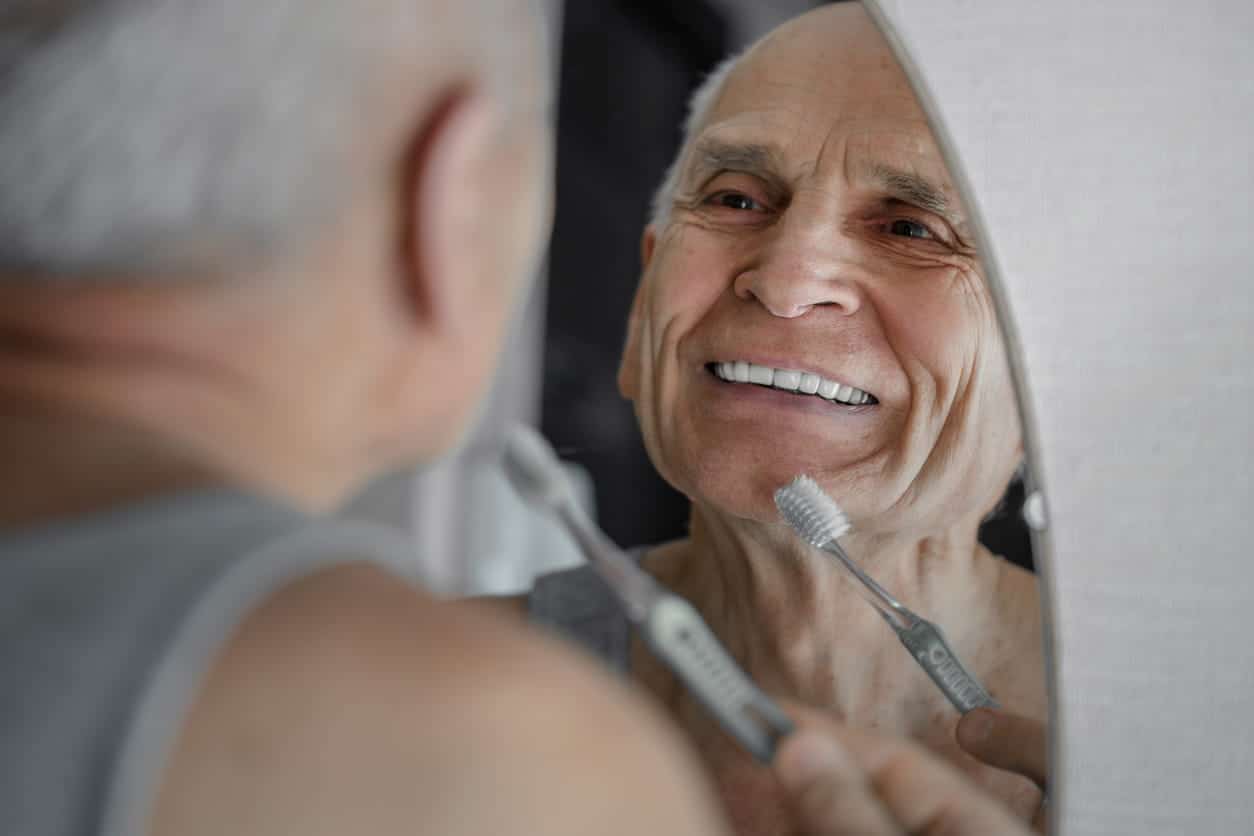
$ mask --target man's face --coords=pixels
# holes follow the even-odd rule
[[[864,530],[931,524],[949,514],[977,512],[994,501],[1018,460],[1019,431],[1009,376],[991,301],[972,243],[972,231],[928,126],[899,67],[860,6],[824,8],[780,30],[741,62],[685,154],[676,200],[666,226],[646,233],[644,274],[636,302],[620,379],[625,393],[634,400],[650,455],[665,478],[692,498],[737,516],[775,522],[772,491],[801,472],[817,478]],[[724,380],[747,374],[771,386]]]

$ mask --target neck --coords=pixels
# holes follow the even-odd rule
[[[0,526],[14,526],[93,511],[156,494],[214,486],[233,486],[312,510],[327,505],[351,486],[350,452],[336,447],[333,426],[319,424],[317,404],[294,359],[306,348],[281,332],[281,322],[248,323],[213,297],[197,299],[194,292],[166,297],[157,290],[138,300],[119,293],[6,292],[0,299],[0,459],[7,470],[0,491]],[[160,309],[158,317],[135,317],[138,305]],[[169,323],[163,332],[144,328],[148,320]]]
[[[726,518],[695,507],[690,538],[665,549],[651,566],[672,589],[692,601],[752,677],[769,692],[856,719],[908,733],[919,728],[938,704],[934,688],[916,669],[889,626],[861,596],[861,587],[829,556],[801,544],[783,524],[772,526]],[[977,521],[965,521],[940,531],[888,536],[842,538],[842,545],[867,573],[912,610],[942,625],[951,641],[959,648],[977,632],[990,614],[998,566],[976,543]]]
[[[208,487],[220,481],[211,471],[182,455],[172,445],[128,427],[67,414],[44,412],[10,412],[0,416],[0,459],[4,459],[9,476],[0,483],[0,528],[40,523],[85,514],[159,495]]]
[[[819,709],[852,726],[877,729],[915,739],[969,769],[953,741],[957,715],[834,559],[801,544],[784,523],[768,525],[729,518],[696,506],[690,537],[650,552],[645,564],[661,581],[692,602],[752,679],[773,697]],[[1043,665],[1035,585],[1030,575],[994,558],[976,543],[977,520],[966,520],[942,530],[887,536],[849,535],[840,541],[859,566],[910,609],[941,626],[961,659],[1005,705],[1028,716],[1044,717]],[[664,668],[638,643],[632,654],[633,674],[666,705],[708,767],[737,833],[747,836],[791,833],[788,807],[772,778],[725,735]]]

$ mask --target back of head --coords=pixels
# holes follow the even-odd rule
[[[56,400],[56,409],[103,417],[165,437],[211,472],[289,495],[313,473],[337,474],[325,489],[296,491],[330,498],[375,473],[442,450],[458,435],[488,378],[509,305],[532,267],[542,236],[549,150],[540,2],[531,0],[0,0],[0,325],[42,350],[41,360],[1,352],[0,383],[11,405]],[[433,397],[427,381],[458,361],[463,373]],[[0,443],[27,449],[50,441],[10,438]],[[71,461],[56,484],[75,483]]]
[[[0,277],[163,276],[216,273],[273,260],[315,234],[360,187],[368,160],[359,153],[362,139],[379,133],[380,80],[389,76],[393,87],[422,88],[426,63],[448,54],[450,40],[469,50],[472,27],[462,26],[452,39],[448,30],[488,3],[313,0],[3,0],[0,17]]]

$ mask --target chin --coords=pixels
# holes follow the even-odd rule
[[[709,457],[703,465],[692,471],[693,477],[688,484],[675,486],[695,502],[725,514],[766,524],[777,523],[781,520],[773,499],[775,491],[805,471],[784,465],[750,468],[740,466],[728,467],[726,457]]]
[[[853,521],[863,520],[869,526],[877,528],[888,522],[889,511],[893,503],[885,488],[882,476],[867,463],[851,465],[845,469],[819,468],[812,463],[780,458],[764,461],[748,462],[723,454],[710,454],[687,470],[691,478],[673,479],[663,471],[664,478],[693,501],[718,512],[766,524],[781,522],[774,500],[776,490],[803,474],[815,479],[827,494],[833,498]]]
[[[720,490],[716,488],[698,493],[693,499],[696,503],[719,514],[752,521],[763,524],[778,524],[781,520],[773,498],[774,488],[751,488],[742,485],[732,490]]]

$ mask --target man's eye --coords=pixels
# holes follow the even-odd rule
[[[922,239],[933,239],[935,237],[929,228],[919,222],[907,219],[899,219],[894,221],[889,225],[888,230],[890,234],[899,236]]]
[[[736,192],[720,192],[710,197],[707,202],[718,207],[744,211],[761,211],[764,207],[752,198],[742,193]]]

